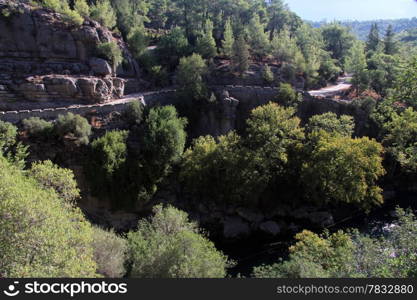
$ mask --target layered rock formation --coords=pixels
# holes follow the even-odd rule
[[[37,8],[23,3],[7,0],[0,0],[0,99],[1,109],[10,108],[15,101],[57,101],[81,103],[101,103],[113,98],[123,96],[125,79],[137,78],[139,70],[122,39],[95,21],[87,20],[80,26],[73,25],[62,15],[47,9]],[[118,44],[124,57],[123,63],[115,71],[109,62],[97,56],[97,46],[101,43],[113,42]]]

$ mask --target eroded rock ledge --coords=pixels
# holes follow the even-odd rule
[[[96,22],[91,20],[86,20],[80,27],[69,23],[63,16],[48,9],[36,8],[23,3],[7,0],[0,0],[0,11],[7,10],[9,14],[0,14],[0,107],[15,101],[71,101],[79,103],[103,103],[112,98],[117,98],[123,95],[125,79],[137,78],[139,74],[139,69],[121,38]],[[109,62],[97,56],[97,45],[109,42],[117,43],[122,51],[125,60],[115,71]]]

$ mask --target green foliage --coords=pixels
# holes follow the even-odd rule
[[[121,64],[123,60],[123,56],[120,48],[117,44],[116,42],[105,42],[107,43],[102,43],[97,46],[97,55],[111,62],[114,68],[115,68]]]
[[[207,71],[207,67],[205,62],[203,58],[198,54],[193,54],[192,56],[186,57],[181,58],[180,63],[177,69],[176,74],[176,78],[179,89],[178,89],[181,96],[185,97],[187,99],[204,99],[207,93],[203,78]]]
[[[384,50],[385,54],[390,55],[394,55],[398,50],[397,42],[395,40],[395,32],[394,34],[392,25],[389,25],[386,31],[385,37],[384,40]]]
[[[84,21],[83,17],[78,10],[79,6],[75,7],[75,10],[72,10],[69,6],[67,0],[41,0],[41,4],[45,7],[49,8],[57,12],[61,13],[71,22],[77,25],[81,25]]]
[[[4,158],[0,158],[0,223],[0,270],[2,276],[11,278],[26,277],[95,277],[96,264],[93,259],[93,251],[91,246],[92,238],[92,226],[87,222],[79,209],[67,206],[52,189],[45,190],[40,188],[34,179],[25,176],[22,171],[12,166]]]
[[[143,31],[145,22],[149,21],[147,15],[149,11],[150,4],[149,1],[139,0],[118,0],[116,1],[112,0],[112,4],[114,8],[115,15],[117,15],[117,26],[122,32],[124,37],[128,37],[130,35],[135,31],[139,30]],[[112,18],[113,21],[113,15]]]
[[[89,138],[91,134],[91,126],[86,119],[79,115],[75,115],[71,113],[68,113],[64,115],[59,115],[54,127],[54,130],[61,139],[66,138],[72,139],[76,144],[87,145],[89,142]]]
[[[224,38],[222,41],[222,51],[225,56],[231,58],[233,55],[233,46],[235,41],[231,21],[230,19],[227,19],[224,29]]]
[[[249,24],[248,29],[248,40],[253,53],[259,57],[264,57],[269,50],[269,41],[268,36],[265,31],[263,25],[260,21],[259,15],[255,14],[252,18]]]
[[[395,99],[413,107],[415,109],[417,109],[417,55],[414,55],[407,60],[405,64],[401,68],[400,75],[399,75],[395,85],[394,95],[393,96]]]
[[[233,48],[232,64],[235,70],[241,74],[248,70],[249,66],[249,53],[248,46],[243,35],[241,35],[234,41]]]
[[[397,216],[398,220],[386,227],[383,235],[373,237],[360,233],[356,230],[345,232],[341,231],[331,234],[326,233],[319,236],[309,231],[304,231],[296,235],[297,243],[290,247],[290,255],[288,260],[280,263],[254,268],[254,277],[267,278],[333,278],[337,277],[370,278],[408,278],[416,276],[416,255],[417,245],[416,241],[417,233],[417,219],[409,210],[397,209]]]
[[[129,44],[129,46],[133,54],[136,58],[139,58],[143,52],[144,52],[148,45],[149,41],[148,37],[146,34],[145,29],[140,27],[136,27],[136,28],[130,30],[130,32],[128,35],[127,40]]]
[[[108,278],[120,278],[124,276],[126,272],[125,267],[125,263],[127,259],[128,249],[127,240],[119,236],[112,230],[105,230],[98,227],[93,227],[93,237],[92,246],[94,250],[94,259],[97,265],[97,273]]]
[[[302,97],[290,84],[286,83],[280,83],[279,89],[278,93],[276,97],[278,102],[284,105],[284,106],[297,108],[298,104],[302,101]]]
[[[105,26],[111,29],[115,27],[116,25],[116,15],[114,10],[111,4],[110,0],[97,0],[95,5],[90,6],[90,12],[91,18],[95,20],[104,26]]]
[[[23,146],[23,144],[17,141],[17,127],[10,123],[6,122],[0,120],[0,155],[6,157],[9,162],[22,169],[24,168],[25,164],[25,160],[28,155],[27,146]]]
[[[274,81],[274,75],[269,65],[265,65],[262,70],[262,77],[267,84],[272,84]]]
[[[142,202],[147,202],[156,190],[158,185],[165,177],[169,172],[172,164],[177,163],[183,153],[185,145],[186,137],[185,127],[187,123],[186,119],[179,118],[175,107],[171,106],[152,108],[149,112],[139,133],[140,145],[140,153],[138,159],[135,163],[135,171],[137,175],[136,182],[138,190],[137,195],[137,199]]]
[[[167,64],[172,67],[178,64],[179,60],[182,56],[187,55],[189,47],[188,41],[182,29],[176,27],[171,30],[169,34],[163,36],[160,40],[157,46],[157,52],[159,57],[161,61]]]
[[[371,27],[366,44],[366,50],[369,51],[377,51],[381,41],[379,37],[379,31],[377,23],[374,23]]]
[[[209,20],[207,20],[205,26],[204,31],[200,37],[198,37],[197,42],[196,48],[198,53],[203,57],[207,59],[209,58],[213,58],[217,53],[217,49],[215,40],[213,36],[213,23]]]
[[[128,131],[114,131],[109,131],[103,136],[95,140],[91,144],[91,149],[93,153],[92,155],[93,161],[89,162],[94,166],[93,169],[101,175],[102,175],[111,182],[115,172],[126,162],[127,154],[127,149],[126,142],[128,135]]]
[[[75,0],[74,3],[74,9],[77,13],[83,17],[89,17],[90,15],[90,9],[88,5],[86,0]]]
[[[353,139],[349,137],[335,134],[330,134],[324,131],[313,131],[309,137],[310,141],[310,145],[305,149],[306,155],[302,168],[301,175],[301,180],[303,183],[307,194],[311,200],[317,203],[348,203],[355,204],[363,208],[368,209],[374,205],[380,205],[383,201],[382,190],[377,184],[378,179],[386,173],[382,165],[382,159],[383,147],[377,142],[366,137]]]
[[[399,71],[399,65],[398,58],[394,56],[384,54],[382,51],[377,51],[370,54],[367,62],[369,71],[369,78],[370,86],[379,94],[383,96],[387,96],[392,88],[394,88],[395,82],[397,79]]]
[[[217,251],[212,242],[202,235],[196,224],[189,221],[187,214],[173,207],[169,206],[165,208],[157,205],[154,209],[154,215],[148,220],[141,220],[138,225],[137,231],[129,232],[128,236],[128,240],[131,258],[131,277],[148,278],[222,278],[226,276],[227,259],[221,252]]]
[[[345,115],[339,117],[334,113],[329,112],[324,114],[319,115],[315,115],[309,119],[308,123],[306,127],[308,132],[311,133],[311,132],[323,130],[330,134],[340,135],[342,136],[351,137],[353,134],[355,123],[353,117]]]
[[[35,179],[42,188],[47,190],[50,189],[54,190],[59,197],[67,203],[71,205],[75,204],[75,201],[80,198],[80,190],[78,189],[76,180],[75,180],[73,171],[68,169],[61,168],[48,160],[43,162],[37,162],[33,163],[28,173],[30,177]]]
[[[52,123],[42,119],[38,117],[30,117],[32,118],[24,119],[23,122],[23,129],[27,132],[29,136],[36,137],[36,138],[47,137],[51,135],[53,131],[53,125]]]
[[[386,146],[388,151],[405,170],[413,172],[417,172],[417,113],[412,108],[408,108],[401,114],[392,114],[392,120],[386,123],[384,127],[386,134],[383,141],[384,145]]]
[[[354,39],[353,35],[349,31],[346,27],[344,27],[337,23],[332,23],[321,28],[324,41],[325,45],[325,49],[331,53],[332,58],[337,60],[343,65],[345,57],[347,56],[349,51],[352,46]]]
[[[349,53],[345,61],[345,68],[347,72],[353,73],[352,80],[353,85],[356,89],[358,93],[366,89],[367,88],[368,80],[367,78],[368,74],[366,59],[364,48],[361,43],[357,42],[352,47],[349,51]]]
[[[122,118],[130,127],[141,124],[143,120],[144,109],[144,105],[138,100],[128,104],[127,108],[123,111],[122,116]]]

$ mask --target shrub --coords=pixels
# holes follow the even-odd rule
[[[0,120],[0,156],[2,155],[7,158],[8,161],[12,163],[19,168],[23,169],[25,165],[25,159],[28,155],[27,151],[28,147],[17,141],[17,127],[10,123],[6,122]]]
[[[277,96],[277,100],[285,106],[291,107],[295,107],[295,109],[302,100],[301,96],[290,84],[286,83],[281,83],[279,87],[279,90]]]
[[[144,107],[142,103],[138,100],[137,101],[129,103],[126,109],[123,111],[122,116],[123,120],[130,126],[138,125],[142,123],[143,119],[143,115]]]
[[[36,137],[46,137],[53,133],[53,124],[38,117],[32,117],[27,119],[23,120],[23,127],[26,132],[31,136]]]
[[[138,225],[137,231],[128,233],[128,240],[131,259],[131,277],[148,278],[221,278],[226,275],[227,259],[221,252],[217,251],[213,243],[203,236],[196,224],[189,221],[187,214],[171,206],[164,208],[161,206],[154,207],[154,215],[148,220],[141,220]]]
[[[94,250],[94,259],[97,265],[97,273],[109,278],[120,278],[124,276],[126,272],[124,264],[127,258],[128,247],[127,246],[127,241],[123,238],[119,236],[111,230],[109,231],[97,227],[93,227],[93,237],[92,246]]]
[[[97,46],[97,52],[98,56],[111,62],[114,68],[121,64],[123,60],[123,56],[120,47],[114,42],[109,42],[105,43],[102,43]]]
[[[128,131],[111,131],[106,133],[103,137],[98,138],[91,143],[91,148],[93,153],[92,157],[93,161],[92,162],[94,171],[99,171],[100,174],[104,174],[107,179],[111,179],[115,172],[125,163],[127,155],[127,151],[126,140],[128,135]]]
[[[132,29],[129,34],[127,38],[130,48],[135,58],[139,58],[144,51],[146,49],[149,42],[144,28],[137,27],[133,29]]]
[[[180,59],[180,63],[176,71],[177,83],[179,87],[179,93],[187,99],[191,100],[195,99],[197,100],[204,99],[207,93],[203,78],[207,71],[207,67],[205,62],[203,58],[198,54],[194,54],[188,57],[184,57]]]
[[[30,177],[34,178],[44,189],[53,189],[61,199],[63,199],[67,204],[74,205],[76,200],[80,197],[80,190],[78,189],[76,180],[75,180],[73,171],[68,169],[61,168],[48,160],[43,162],[36,162],[32,164],[31,168],[28,173]]]
[[[59,115],[54,127],[55,132],[62,138],[69,138],[74,140],[78,144],[87,145],[89,142],[89,138],[91,134],[91,125],[89,125],[88,121],[84,118],[79,115],[75,115],[71,113],[64,115]]]
[[[353,117],[345,115],[339,117],[334,113],[331,112],[323,114],[314,116],[310,118],[306,127],[308,132],[323,130],[331,134],[336,134],[342,135],[348,137],[352,136],[355,125]]]
[[[92,229],[80,210],[63,204],[58,195],[51,189],[45,190],[40,188],[34,179],[25,176],[23,172],[10,164],[4,158],[0,157],[0,272],[2,277],[12,278],[23,277],[78,277],[83,278],[96,276],[96,265],[93,259],[92,238]]]
[[[90,10],[89,5],[88,5],[86,0],[75,0],[74,3],[74,9],[77,13],[83,17],[89,17],[90,15]]]
[[[267,64],[262,70],[262,77],[264,81],[268,84],[270,84],[274,82],[274,75],[271,69]]]
[[[116,19],[116,14],[109,0],[98,0],[95,5],[91,6],[90,11],[91,18],[95,20],[105,26],[111,29],[115,27],[116,25],[117,17]]]

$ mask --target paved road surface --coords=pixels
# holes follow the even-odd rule
[[[348,82],[351,77],[340,77],[336,85],[334,85],[328,86],[319,90],[315,90],[309,91],[309,95],[316,97],[330,97],[335,96],[341,92],[349,89],[352,85]]]

